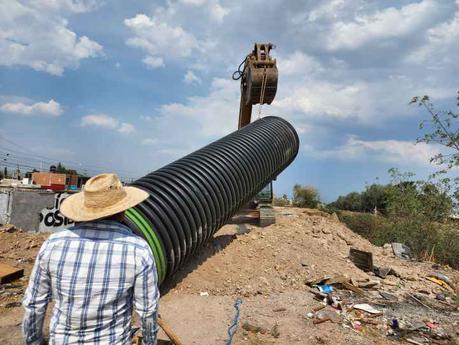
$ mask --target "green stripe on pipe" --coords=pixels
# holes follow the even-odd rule
[[[166,267],[166,261],[165,256],[163,251],[163,247],[161,243],[159,238],[156,236],[156,232],[154,231],[150,225],[150,223],[146,221],[142,213],[133,208],[131,210],[133,214],[137,216],[137,218],[141,221],[150,237],[151,237],[157,249],[159,258],[159,263],[162,274],[161,275],[161,282],[163,281],[166,275],[167,268]]]
[[[166,268],[165,257],[160,243],[154,231],[144,219],[140,213],[134,209],[130,209],[126,211],[126,215],[135,223],[144,236],[152,251],[155,258],[157,268],[158,272],[159,282],[160,283],[165,280],[166,272]]]
[[[141,214],[139,214],[135,209],[131,209],[126,212],[126,214],[136,225],[144,236],[152,251],[155,258],[158,273],[159,283],[163,281],[166,273],[164,268],[164,255],[160,244],[158,241],[154,232],[148,224],[146,223]]]

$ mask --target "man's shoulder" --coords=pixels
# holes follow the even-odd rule
[[[136,234],[126,226],[120,223],[107,225],[106,223],[94,222],[90,223],[81,223],[71,227],[65,228],[50,235],[47,241],[48,243],[70,240],[88,240],[111,241],[128,244],[138,247],[141,249],[148,249],[149,247],[146,241],[141,237]]]

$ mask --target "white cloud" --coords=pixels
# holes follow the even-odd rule
[[[180,26],[173,26],[159,18],[155,17],[149,17],[144,14],[137,14],[135,17],[124,20],[124,24],[130,29],[134,36],[127,40],[128,45],[144,50],[148,54],[142,61],[152,67],[159,67],[164,65],[164,58],[182,58],[190,56],[194,50],[199,49],[199,42],[192,34],[186,31]]]
[[[83,12],[89,10],[92,2],[70,1],[61,2],[52,0],[48,1],[42,0],[21,2],[13,0],[2,2],[2,11],[0,11],[0,65],[8,66],[19,65],[28,66],[38,71],[43,71],[53,75],[62,75],[65,68],[77,68],[81,60],[98,56],[102,54],[103,49],[101,45],[85,36],[79,36],[68,28],[68,22],[63,15],[72,12]]]
[[[98,7],[97,0],[29,0],[24,2],[35,8],[48,11],[67,11],[77,13],[82,13],[92,11]]]
[[[406,5],[400,8],[391,7],[383,9],[371,14],[356,15],[353,21],[339,21],[334,24],[328,39],[328,48],[333,50],[342,49],[356,49],[370,43],[381,44],[384,40],[399,39],[408,36],[413,36],[421,31],[429,28],[433,20],[438,20],[443,17],[442,15],[447,14],[444,7],[432,0],[423,0],[423,1]]]
[[[192,70],[188,70],[184,77],[184,82],[187,84],[201,84],[202,80],[198,77],[195,74]]]
[[[164,61],[161,57],[146,56],[142,61],[148,66],[151,68],[165,67]]]
[[[226,15],[228,15],[230,11],[229,9],[224,7],[218,2],[212,1],[209,6],[210,14],[211,18],[217,22],[221,23]]]
[[[119,124],[118,120],[114,118],[104,114],[94,114],[92,115],[88,115],[83,117],[81,121],[81,125],[84,126],[90,126],[101,127],[110,129],[114,129],[118,128]]]
[[[122,122],[124,123],[121,123],[117,130],[117,131],[121,133],[128,134],[135,132],[135,128],[132,124]]]
[[[142,140],[142,145],[154,145],[158,143],[158,139],[156,138],[146,138]]]
[[[86,127],[86,126],[95,127],[99,127],[118,131],[119,133],[128,134],[135,132],[135,128],[131,123],[121,122],[117,119],[113,117],[109,116],[105,114],[92,114],[82,117],[81,122],[81,126]]]
[[[458,44],[459,40],[459,12],[458,10],[450,21],[444,22],[428,30],[426,36],[426,42],[421,46],[410,53],[407,58],[407,62],[422,63],[429,62],[429,65],[435,65],[446,69],[453,65],[457,66],[457,56],[459,53],[459,48]]]
[[[220,1],[216,0],[180,0],[179,3],[185,5],[198,7],[203,13],[209,13],[209,17],[214,21],[220,23],[223,21],[224,17],[230,13],[230,9],[221,5]],[[169,7],[174,6],[170,2]]]
[[[31,104],[26,104],[21,102],[11,103],[5,103],[0,106],[0,110],[5,112],[12,113],[29,116],[41,115],[48,116],[56,117],[60,116],[63,112],[63,110],[60,104],[52,99],[47,102],[39,102]]]
[[[309,146],[303,147],[307,155],[322,159],[335,158],[345,160],[366,160],[371,159],[392,164],[396,164],[408,166],[412,165],[421,166],[434,166],[430,163],[430,159],[441,152],[441,148],[437,145],[422,143],[415,144],[413,141],[389,140],[376,140],[374,141],[361,139],[355,136],[350,136],[345,144],[334,149],[324,150],[320,150]]]

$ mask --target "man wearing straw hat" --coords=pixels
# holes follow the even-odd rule
[[[38,254],[25,295],[23,303],[25,310],[23,325],[24,340],[26,344],[43,344],[42,329],[47,305],[50,300],[54,300],[54,309],[50,323],[49,344],[131,344],[131,318],[133,306],[140,315],[144,344],[156,344],[157,326],[157,312],[159,296],[156,267],[152,253],[146,242],[121,223],[125,211],[148,198],[148,193],[135,187],[123,187],[117,176],[113,174],[100,174],[87,181],[83,191],[68,197],[62,204],[60,210],[63,215],[77,222],[75,226],[53,234],[45,241]]]

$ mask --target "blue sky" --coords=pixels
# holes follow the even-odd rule
[[[459,38],[459,1],[360,1],[356,0],[302,1],[260,1],[188,0],[168,1],[0,0],[0,156],[10,152],[10,163],[38,166],[55,160],[91,174],[109,170],[116,171],[126,179],[140,177],[236,129],[239,101],[239,83],[231,80],[231,74],[256,41],[275,42],[280,76],[277,96],[273,104],[262,108],[262,115],[278,115],[286,118],[294,124],[300,134],[301,148],[298,158],[275,182],[275,194],[290,193],[294,182],[317,186],[326,202],[378,180],[387,181],[387,170],[393,166],[425,176],[433,169],[428,159],[442,149],[434,145],[412,144],[419,135],[418,123],[427,116],[422,110],[407,104],[412,96],[430,94],[438,107],[454,107],[457,89]]]

